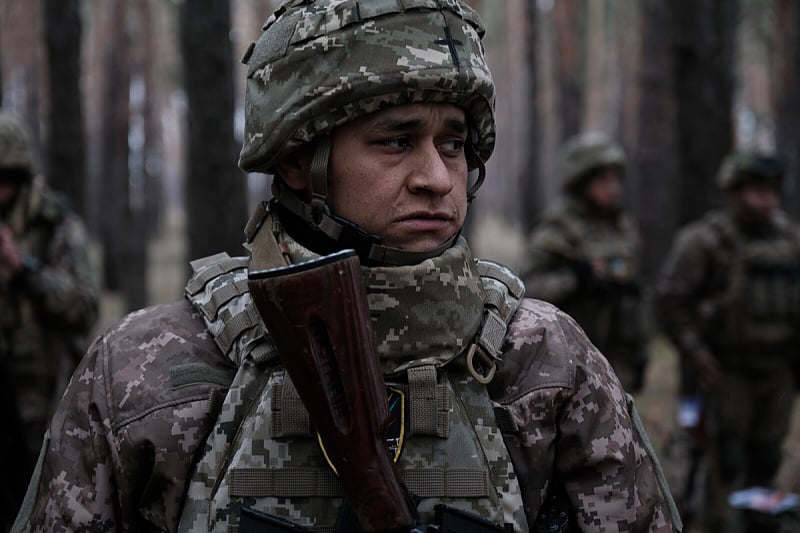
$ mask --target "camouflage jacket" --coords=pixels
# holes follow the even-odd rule
[[[632,221],[622,212],[603,217],[590,216],[585,205],[576,199],[570,197],[565,203],[547,214],[529,237],[522,273],[527,295],[553,303],[575,319],[591,340],[611,362],[627,391],[639,387],[639,370],[644,364],[644,338],[638,268],[639,235]]]
[[[752,368],[780,367],[795,357],[800,339],[797,332],[800,325],[800,234],[796,225],[782,213],[776,214],[770,222],[758,227],[748,227],[737,224],[729,212],[713,211],[682,229],[677,235],[663,268],[657,286],[657,308],[664,330],[685,355],[703,345],[712,349],[723,363]]]
[[[69,378],[89,342],[85,337],[97,317],[98,305],[98,287],[89,259],[89,243],[86,231],[80,220],[68,210],[64,199],[45,186],[38,178],[22,190],[12,209],[7,213],[4,222],[11,230],[21,254],[25,258],[23,270],[9,282],[0,284],[0,356],[14,386],[30,454],[35,458],[48,421]]]
[[[25,531],[175,531],[193,469],[215,420],[215,413],[236,369],[214,344],[199,314],[185,300],[132,313],[95,341],[78,368],[51,425],[44,453],[16,526]],[[532,522],[555,479],[564,486],[581,531],[680,531],[679,518],[672,519],[671,498],[659,481],[658,466],[646,441],[639,436],[629,402],[608,364],[570,318],[546,303],[525,299],[510,326],[501,366],[489,387],[495,402],[509,413],[517,430],[505,436],[522,488],[526,512]]]

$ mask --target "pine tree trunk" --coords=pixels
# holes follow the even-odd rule
[[[678,171],[680,222],[685,223],[698,217],[712,205],[720,203],[721,199],[715,180],[720,162],[732,150],[734,137],[733,110],[734,75],[734,59],[738,21],[738,0],[675,0],[670,3],[673,18],[676,79],[675,89],[677,104],[679,164]]]
[[[230,40],[230,6],[228,0],[194,0],[180,4],[180,31],[183,62],[184,84],[187,96],[188,152],[186,187],[189,241],[189,257],[192,259],[223,251],[236,256],[242,254],[243,229],[247,219],[245,176],[237,169],[238,147],[233,134],[233,120],[234,110],[232,52]]]

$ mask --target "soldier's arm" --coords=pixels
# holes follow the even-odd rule
[[[677,236],[665,262],[656,285],[656,312],[664,332],[684,354],[691,354],[702,347],[698,301],[710,259],[705,237],[695,226],[681,231]]]
[[[637,430],[629,400],[607,361],[589,341],[571,318],[549,306],[527,300],[519,311],[510,338],[509,348],[502,359],[503,370],[490,386],[491,395],[508,411],[516,429],[511,436],[505,436],[523,492],[529,521],[533,524],[547,495],[565,494],[578,530],[586,532],[679,532],[681,525],[654,454]]]
[[[87,332],[97,318],[99,288],[89,255],[89,239],[84,225],[73,215],[68,215],[55,229],[53,237],[45,257],[29,258],[23,276],[24,280],[38,300],[38,304],[46,319],[59,326],[68,328],[78,332]]]
[[[115,485],[114,438],[110,429],[102,351],[104,344],[101,339],[94,343],[76,370],[52,421],[24,502],[12,531],[115,531],[117,527],[118,494]]]
[[[22,527],[31,518],[27,531],[175,531],[195,459],[216,419],[215,406],[219,406],[236,368],[221,354],[189,302],[182,300],[134,312],[124,317],[93,344],[77,368],[53,418],[44,450],[18,519]]]
[[[545,222],[531,234],[521,270],[522,277],[526,287],[526,296],[547,301],[559,305],[578,289],[580,282],[574,258],[576,252],[573,247],[561,233],[556,225]]]

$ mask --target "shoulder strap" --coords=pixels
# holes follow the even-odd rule
[[[226,252],[213,255],[190,262],[193,273],[185,288],[185,296],[201,314],[208,330],[220,350],[238,366],[245,357],[249,356],[257,362],[263,362],[277,358],[277,352],[265,336],[265,329],[257,312],[251,302],[247,284],[248,257],[230,257]]]
[[[524,283],[511,269],[499,263],[479,258],[476,262],[486,296],[482,322],[467,353],[467,367],[474,378],[484,384],[489,383],[493,377],[509,324],[520,305],[525,293]]]

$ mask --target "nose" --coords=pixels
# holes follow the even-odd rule
[[[426,191],[443,196],[449,193],[453,187],[453,181],[450,170],[443,157],[435,145],[431,142],[417,148],[411,162],[412,166],[408,183],[409,189],[413,192],[421,192]]]

